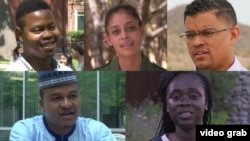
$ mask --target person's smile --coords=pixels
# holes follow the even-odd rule
[[[44,41],[41,42],[40,47],[44,49],[46,51],[51,51],[55,50],[56,46],[56,40],[51,40],[53,41],[48,41],[42,42]]]
[[[191,111],[181,111],[183,112],[179,112],[178,115],[181,117],[179,118],[186,119],[193,117],[193,112]]]

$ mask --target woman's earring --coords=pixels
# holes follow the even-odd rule
[[[19,46],[18,51],[19,55],[23,53],[23,42],[21,41],[19,41],[18,46]]]

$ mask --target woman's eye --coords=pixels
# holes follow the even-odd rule
[[[120,30],[115,30],[111,32],[113,33],[111,34],[115,35],[118,35],[120,32]]]
[[[192,99],[196,99],[200,96],[198,94],[193,92],[194,93],[191,93],[189,97]]]
[[[133,31],[137,28],[134,26],[129,26],[128,29],[129,31]]]
[[[174,100],[179,100],[180,98],[180,96],[178,95],[173,95],[171,98]]]

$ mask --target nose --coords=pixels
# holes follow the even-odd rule
[[[192,43],[193,46],[201,46],[199,45],[204,44],[204,39],[198,34],[195,36],[194,37]]]
[[[189,97],[190,96],[182,96],[181,100],[179,102],[179,106],[190,106],[191,105],[191,101]]]
[[[69,109],[72,105],[72,103],[69,99],[65,98],[64,97],[64,101],[63,99],[61,106],[63,107],[61,108]]]
[[[44,30],[43,34],[43,38],[49,40],[47,39],[51,39],[53,36],[52,31],[51,31],[47,29],[45,30]]]
[[[128,37],[128,35],[126,30],[122,30],[120,35],[122,40],[123,39],[129,38]]]

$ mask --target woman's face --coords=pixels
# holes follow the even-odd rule
[[[113,46],[118,56],[126,57],[140,54],[141,50],[141,45],[142,39],[144,32],[143,26],[140,26],[139,23],[138,19],[130,15],[125,11],[124,10],[120,10],[119,12],[113,14],[108,23],[107,28],[107,33],[106,40],[109,46]]]
[[[67,58],[63,55],[61,55],[60,59],[60,63],[66,65],[67,65]]]
[[[204,112],[207,107],[207,105],[205,91],[200,78],[194,74],[184,73],[185,74],[180,74],[175,77],[169,85],[167,91],[166,101],[167,103],[167,112],[169,113],[170,117],[174,123],[176,128],[186,129],[188,130],[192,128],[195,128],[196,124],[203,124],[203,118]]]

